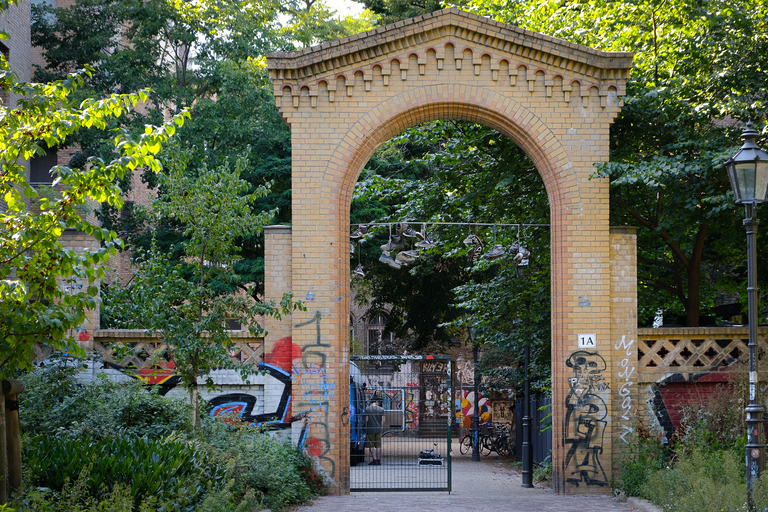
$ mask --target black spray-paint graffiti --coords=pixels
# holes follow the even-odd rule
[[[600,461],[603,450],[603,439],[607,424],[607,408],[604,400],[595,393],[607,390],[602,374],[606,367],[605,361],[599,354],[585,351],[577,351],[572,354],[566,362],[566,366],[573,369],[573,376],[568,379],[570,388],[565,401],[566,410],[564,436],[564,445],[568,448],[564,464],[564,471],[566,482],[578,486],[582,484],[590,486],[608,486],[608,480]]]
[[[256,397],[245,393],[238,393],[219,395],[209,400],[211,416],[235,415],[241,420],[257,425],[272,428],[287,429],[291,427],[292,418],[287,417],[292,395],[292,387],[291,374],[275,366],[261,362],[259,362],[259,370],[268,372],[270,376],[282,385],[282,391],[279,403],[274,411],[265,412],[255,415]]]

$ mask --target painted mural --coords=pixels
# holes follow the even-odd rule
[[[474,391],[469,391],[461,390],[457,392],[458,396],[455,401],[456,417],[457,424],[466,428],[472,428],[472,421],[474,414]],[[482,425],[487,424],[492,420],[491,401],[480,392],[478,392],[478,401],[479,423]]]
[[[651,418],[657,423],[653,426],[669,440],[673,439],[675,432],[683,428],[683,406],[695,406],[704,403],[719,390],[729,390],[733,388],[732,376],[727,367],[716,371],[712,371],[697,373],[677,373],[667,374],[652,385],[646,386],[645,391],[647,405],[651,413]]]

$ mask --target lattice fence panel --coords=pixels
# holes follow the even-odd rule
[[[745,363],[748,358],[748,340],[745,332],[727,336],[721,334],[707,335],[706,331],[698,335],[690,335],[679,336],[673,335],[662,337],[658,336],[646,337],[641,334],[637,352],[640,367],[646,369],[655,369],[682,372],[694,372],[711,371],[731,365],[737,362]],[[758,338],[758,360],[762,360],[767,352],[766,338]]]

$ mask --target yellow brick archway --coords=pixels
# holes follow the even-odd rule
[[[289,323],[271,326],[267,346],[290,335],[297,352],[294,358],[293,414],[304,418],[294,426],[294,436],[308,440],[309,452],[316,457],[340,493],[349,492],[348,416],[349,210],[353,187],[364,165],[380,145],[407,128],[435,119],[458,119],[484,124],[513,139],[531,158],[545,182],[551,207],[552,265],[553,455],[555,489],[559,492],[607,492],[615,446],[635,420],[626,395],[635,379],[627,368],[636,338],[636,304],[633,233],[610,230],[607,180],[593,179],[594,163],[607,160],[609,127],[620,109],[632,54],[600,52],[452,9],[448,9],[298,52],[268,55],[268,66],[279,110],[291,128],[293,159],[293,224],[290,233],[272,241],[287,248],[267,259],[267,295],[271,297],[290,289],[307,307],[307,312],[295,313]]]
[[[323,179],[346,184],[340,192],[342,202],[350,203],[355,183],[365,165],[376,150],[384,143],[405,130],[419,124],[442,119],[476,122],[492,128],[510,138],[527,153],[543,177],[548,194],[553,204],[553,210],[560,211],[561,203],[568,200],[562,190],[567,182],[575,182],[573,167],[569,169],[567,155],[554,134],[543,123],[529,129],[524,126],[526,119],[534,118],[532,112],[519,103],[493,91],[467,85],[440,84],[421,88],[410,89],[397,96],[382,102],[378,108],[363,115],[350,129],[334,150]],[[570,197],[579,200],[580,196],[577,192]]]

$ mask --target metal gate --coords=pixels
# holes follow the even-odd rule
[[[451,429],[453,414],[451,367],[450,356],[444,355],[412,356],[356,356],[352,358],[350,405],[352,429],[350,484],[350,491],[451,491]],[[380,453],[368,441],[365,433],[366,409],[375,400],[384,409]],[[379,456],[378,463],[374,460],[375,454]]]

